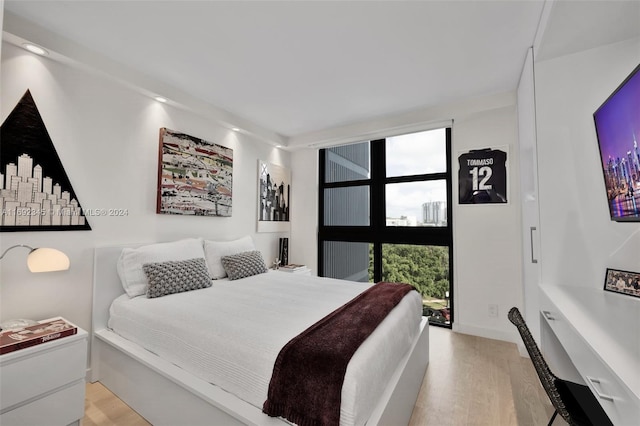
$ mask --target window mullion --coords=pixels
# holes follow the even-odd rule
[[[385,179],[385,183],[390,184],[396,183],[413,182],[427,181],[440,180],[445,180],[449,178],[449,173],[445,172],[441,172],[439,173],[435,173],[419,175],[413,175],[394,177],[389,177]]]
[[[382,240],[386,225],[386,207],[385,193],[386,163],[385,159],[386,139],[376,140],[371,142],[371,210],[371,221],[372,231],[370,235],[373,246],[373,270],[374,274],[373,278],[374,282],[378,282],[382,280]]]
[[[447,182],[447,224],[448,234],[450,242],[450,246],[452,246],[453,240],[453,218],[452,211],[453,213],[452,176],[452,166],[453,162],[452,153],[452,131],[451,126],[445,129],[446,145],[447,171],[447,176],[446,178]]]
[[[318,203],[319,212],[318,213],[319,224],[318,228],[321,229],[325,227],[325,211],[324,200],[325,196],[326,166],[325,161],[326,155],[326,151],[322,149],[319,152],[319,180]],[[317,236],[317,270],[319,276],[325,276],[324,267],[324,263],[323,248],[324,240],[319,231]]]
[[[385,187],[386,170],[385,161],[385,139],[371,141],[371,178],[370,217],[372,232],[372,243],[379,242],[378,237],[383,233],[386,220],[385,203],[385,195],[384,191]]]
[[[382,281],[382,243],[377,242],[373,244],[373,274],[374,272],[373,281],[376,283]]]

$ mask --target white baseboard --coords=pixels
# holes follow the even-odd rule
[[[522,342],[518,342],[517,345],[519,353],[521,357],[530,358],[529,354],[526,349],[523,343]]]
[[[518,333],[507,332],[499,330],[491,329],[469,325],[454,323],[452,327],[452,330],[459,333],[472,335],[480,337],[504,341],[518,344],[521,343]]]
[[[454,332],[498,340],[516,343],[520,356],[528,358],[530,357],[518,333],[516,332],[508,332],[472,326],[466,325],[462,325],[454,323],[452,328]]]

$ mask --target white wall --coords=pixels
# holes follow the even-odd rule
[[[505,205],[459,205],[454,202],[454,247],[456,254],[454,267],[456,272],[454,277],[456,297],[454,330],[485,337],[511,341],[517,341],[514,328],[505,315],[512,306],[522,306],[522,280],[521,217],[516,108],[514,104],[503,108],[484,111],[474,116],[455,120],[453,136],[454,158],[461,151],[486,147],[506,146],[508,150],[508,165],[509,169],[508,184],[509,203]],[[489,317],[488,304],[498,304],[498,317]],[[454,201],[458,198],[457,175],[454,181]]]
[[[52,273],[30,274],[26,267],[26,251],[12,250],[0,264],[0,319],[17,318],[41,319],[52,316],[61,315],[90,331],[94,247],[110,245],[171,240],[191,236],[201,236],[208,239],[227,240],[250,234],[269,264],[277,255],[277,238],[288,234],[278,233],[256,233],[258,159],[290,167],[290,154],[263,143],[247,135],[233,132],[217,124],[215,120],[164,104],[160,104],[148,97],[118,83],[28,52],[11,44],[2,43],[1,81],[2,94],[1,105],[3,122],[26,90],[30,90],[80,202],[84,209],[115,208],[128,209],[126,217],[88,217],[92,231],[40,232],[8,232],[0,234],[0,249],[16,244],[57,247],[69,255],[71,263],[70,271]],[[211,217],[184,217],[155,214],[159,127],[165,127],[205,139],[233,149],[234,163],[233,188],[233,214],[231,218]]]
[[[304,149],[292,153],[291,157],[292,167],[292,189],[291,204],[292,218],[289,257],[290,263],[306,264],[312,271],[312,275],[317,275],[317,242],[318,220],[318,149]]]
[[[303,141],[309,144],[340,140],[353,141],[357,131],[367,135],[380,129],[406,128],[409,122],[440,122],[454,119],[452,141],[454,185],[453,195],[455,320],[454,330],[466,333],[510,341],[518,341],[515,330],[505,317],[511,306],[522,306],[521,248],[518,156],[515,93],[506,93],[412,113],[408,115],[333,129],[317,134],[323,139]],[[506,145],[509,152],[509,205],[471,205],[461,206],[457,204],[457,157],[461,151]],[[315,272],[317,268],[318,161],[317,148],[307,148],[292,153],[292,169],[294,188],[291,240],[293,261],[310,265]],[[498,304],[498,318],[489,317],[488,304]]]
[[[542,284],[573,285],[602,289],[606,267],[640,272],[640,223],[617,223],[610,220],[593,118],[593,113],[640,62],[640,39],[635,39],[546,61],[536,63],[536,106],[540,208]]]

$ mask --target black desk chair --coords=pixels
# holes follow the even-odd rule
[[[508,318],[517,328],[520,334],[543,387],[550,399],[555,411],[547,426],[551,426],[558,413],[569,425],[588,426],[602,426],[613,425],[591,391],[587,386],[560,379],[552,373],[518,309],[514,307],[508,312]]]

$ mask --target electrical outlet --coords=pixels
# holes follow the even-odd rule
[[[488,313],[489,317],[498,317],[498,305],[496,304],[489,304],[488,307]]]

